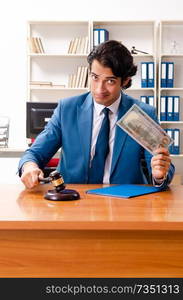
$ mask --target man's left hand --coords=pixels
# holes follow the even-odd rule
[[[168,149],[161,147],[156,150],[154,155],[151,160],[152,174],[153,178],[159,180],[166,178],[166,176],[168,172],[170,166],[171,160],[170,155]]]

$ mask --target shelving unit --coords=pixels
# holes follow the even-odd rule
[[[28,101],[50,101],[55,102],[64,97],[71,96],[76,94],[80,94],[88,90],[88,88],[68,88],[69,75],[76,73],[78,66],[87,66],[87,62],[86,57],[91,47],[90,44],[90,23],[87,21],[38,21],[30,21],[28,24],[28,39],[35,37],[40,37],[44,48],[44,53],[31,53],[28,48],[28,89],[27,97]],[[85,53],[78,53],[72,54],[68,53],[71,40],[81,37],[80,38],[88,37],[88,51]],[[54,83],[51,86],[41,85],[34,86],[29,83],[32,81],[45,81]]]
[[[157,88],[156,84],[157,80],[156,76],[157,76],[156,68],[157,64],[156,57],[156,22],[154,21],[93,21],[91,25],[91,37],[94,28],[105,28],[109,33],[109,39],[112,39],[120,41],[131,51],[131,50],[134,45],[136,49],[149,53],[147,54],[134,54],[134,63],[137,65],[138,69],[136,76],[132,80],[132,86],[127,90],[127,94],[131,95],[131,96],[140,100],[140,96],[154,96],[154,106],[157,107]],[[154,78],[155,83],[154,88],[141,88],[141,62],[145,62],[143,61],[150,62],[154,62],[155,71]],[[90,44],[92,45],[93,40]]]
[[[159,72],[158,95],[158,105],[159,119],[160,117],[160,102],[161,96],[180,96],[180,121],[166,121],[160,122],[163,128],[176,128],[180,129],[180,155],[171,155],[174,163],[176,167],[176,172],[182,173],[180,161],[179,159],[182,159],[183,155],[183,139],[181,138],[183,129],[183,102],[182,104],[183,98],[183,43],[182,39],[183,33],[183,20],[179,21],[179,20],[175,21],[161,21],[159,24]],[[174,88],[161,88],[161,61],[170,62],[174,62]]]
[[[47,21],[30,21],[28,24],[28,38],[36,37],[40,37],[44,48],[44,53],[32,53],[28,52],[28,93],[27,97],[28,101],[57,101],[62,98],[86,92],[89,88],[68,88],[69,75],[77,72],[77,67],[81,65],[87,66],[87,53],[68,54],[69,44],[74,38],[87,36],[89,41],[88,46],[88,53],[93,47],[93,28],[106,28],[109,32],[109,39],[115,39],[121,41],[130,51],[133,45],[138,49],[146,52],[150,54],[138,54],[134,55],[134,61],[138,68],[137,74],[133,80],[132,86],[128,91],[129,94],[136,98],[140,99],[140,96],[154,96],[154,106],[156,107],[157,103],[156,86],[156,25],[154,21],[81,21],[61,21],[55,22]],[[143,60],[149,62],[153,61],[155,65],[155,84],[154,88],[141,88],[141,71],[140,65]],[[29,85],[30,81],[45,81],[52,82],[57,86],[35,86]]]

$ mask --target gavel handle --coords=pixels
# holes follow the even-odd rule
[[[50,177],[45,177],[47,178],[39,179],[39,182],[42,184],[46,184],[51,182]]]

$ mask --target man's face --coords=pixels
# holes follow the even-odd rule
[[[117,100],[120,94],[121,90],[121,78],[117,77],[113,74],[111,69],[107,67],[105,67],[96,60],[95,59],[92,63],[91,67],[90,80],[90,89],[93,97],[97,103],[107,106],[109,106]]]

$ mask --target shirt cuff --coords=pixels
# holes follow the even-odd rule
[[[164,178],[160,179],[156,179],[153,177],[152,176],[152,181],[153,185],[157,187],[161,187],[164,183],[167,178],[167,175],[165,175]]]

